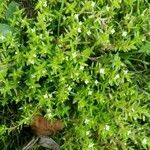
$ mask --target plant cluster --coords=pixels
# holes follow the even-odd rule
[[[0,114],[0,149],[19,149],[31,138],[31,134],[25,126],[30,126],[33,115],[40,112],[48,119],[58,118],[64,121],[65,125],[64,130],[53,137],[61,146],[62,149],[71,150],[79,149],[86,150],[120,149],[124,150],[128,149],[132,150],[137,149],[149,149],[150,147],[150,85],[150,63],[149,59],[150,53],[150,5],[148,0],[63,0],[42,0],[32,1],[28,0],[32,6],[23,7],[24,1],[0,0]],[[27,8],[32,8],[35,10],[29,10],[34,14],[26,15],[30,13]],[[39,149],[38,145],[35,149]]]

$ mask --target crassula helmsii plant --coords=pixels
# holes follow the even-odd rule
[[[0,0],[0,88],[0,108],[1,114],[0,123],[0,149],[20,149],[31,137],[29,131],[24,129],[26,126],[30,126],[32,116],[38,112],[42,113],[48,119],[58,118],[64,121],[65,127],[62,132],[53,137],[57,143],[61,144],[61,149],[73,150],[76,149],[90,150],[107,149],[120,149],[124,150],[129,149],[150,149],[150,111],[149,107],[150,97],[149,91],[150,87],[149,69],[150,33],[150,6],[148,0],[97,0],[93,1],[85,0],[81,1],[77,0],[42,0],[29,2],[33,7],[24,6],[24,1],[9,1]],[[34,7],[34,11],[29,9]],[[31,11],[29,16],[27,11]]]

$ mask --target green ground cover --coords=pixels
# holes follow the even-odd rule
[[[148,0],[66,0],[21,0],[23,1],[0,0],[0,149],[5,150],[19,150],[33,135],[29,128],[33,114],[40,113],[50,120],[56,118],[63,120],[65,127],[62,131],[52,137],[57,143],[61,145],[61,149],[70,150],[135,150],[146,150],[150,149],[150,51],[150,4]],[[36,144],[34,149],[40,149]]]

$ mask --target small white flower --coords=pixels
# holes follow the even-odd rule
[[[95,2],[92,1],[92,4],[91,4],[93,8],[95,6]]]
[[[47,72],[44,68],[44,70],[42,70],[42,74],[45,74]]]
[[[43,37],[43,35],[41,34],[39,36],[41,40]]]
[[[45,100],[46,99],[48,98],[48,94],[46,93],[44,96]]]
[[[77,54],[75,51],[72,55],[73,59],[74,58],[78,55]]]
[[[101,68],[100,71],[101,74],[105,74],[105,69],[103,68]]]
[[[68,61],[68,56],[67,57],[66,55],[65,60]]]
[[[91,31],[89,30],[87,33],[87,35],[91,36],[89,35],[91,35]]]
[[[105,128],[106,131],[109,131],[110,127],[109,125],[106,125]]]
[[[97,85],[99,83],[96,79],[94,83]]]
[[[112,94],[109,93],[110,100],[111,99],[113,98],[112,95]]]
[[[88,146],[89,149],[93,148],[94,144],[92,143],[91,142]]]
[[[69,85],[68,90],[69,91],[73,90],[72,89]]]
[[[57,46],[61,48],[63,46],[60,44]]]
[[[123,71],[125,75],[126,74],[128,73],[128,70],[125,70]]]
[[[117,74],[114,79],[118,79],[120,77],[119,74]]]
[[[84,70],[84,66],[80,66],[79,70]]]
[[[45,1],[43,5],[45,7],[47,7],[47,2]]]
[[[130,129],[128,132],[127,130],[127,135],[130,135],[131,133]]]
[[[89,90],[88,95],[92,95],[92,91],[90,91]]]
[[[52,98],[52,94],[48,94],[48,97],[51,98]]]
[[[1,34],[0,38],[2,41],[6,38],[2,35]]]
[[[88,84],[90,82],[87,80],[85,80],[85,84]]]
[[[63,20],[66,20],[66,16],[63,16]]]
[[[78,19],[79,15],[80,14],[75,14],[75,19],[78,20],[79,18]]]
[[[115,30],[113,28],[111,31],[111,34],[114,34],[115,32]]]
[[[33,57],[36,58],[36,54],[33,54]]]
[[[106,10],[109,11],[110,9],[110,7],[108,6],[106,6]]]
[[[86,131],[86,135],[89,136],[90,135],[90,131]]]
[[[35,32],[35,28],[34,28],[30,30],[33,32]]]
[[[145,137],[142,141],[142,144],[145,145],[147,144],[147,139]]]
[[[48,20],[51,22],[54,20],[51,18]]]
[[[80,21],[79,24],[80,25],[84,24]]]
[[[87,124],[89,123],[89,119],[85,119],[84,123]]]
[[[49,118],[53,118],[53,116],[51,110],[52,109],[47,109],[47,117]]]
[[[17,55],[18,53],[16,50],[15,54]]]
[[[66,80],[62,77],[61,80],[62,81]]]
[[[45,43],[43,41],[41,42],[44,47],[45,45]]]
[[[130,109],[132,110],[132,112],[136,111],[133,109],[135,108]]]
[[[29,63],[34,64],[34,60],[29,60]]]
[[[78,33],[81,33],[81,28],[78,28]]]
[[[31,78],[35,78],[36,76],[35,75],[31,75]]]
[[[127,32],[125,31],[123,31],[122,36],[125,37],[127,36]]]

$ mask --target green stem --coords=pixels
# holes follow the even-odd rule
[[[60,30],[60,25],[62,14],[63,9],[65,1],[66,0],[63,0],[61,4],[60,12],[58,20],[58,27],[57,32],[59,38]]]

